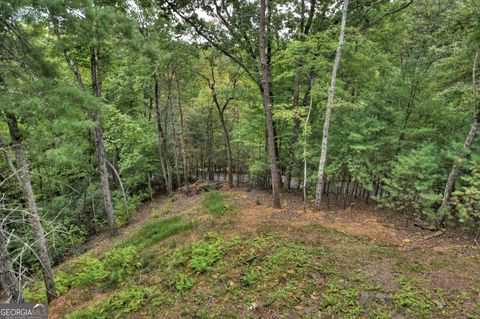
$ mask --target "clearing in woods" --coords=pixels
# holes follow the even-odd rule
[[[304,210],[301,197],[291,194],[282,195],[282,209],[270,208],[270,195],[266,192],[224,187],[222,191],[191,196],[179,194],[172,198],[159,197],[139,210],[134,221],[115,238],[100,236],[90,242],[86,252],[63,263],[55,272],[61,296],[50,305],[51,318],[480,318],[480,252],[470,238],[452,232],[433,237],[431,232],[417,228],[400,217],[357,204],[346,209],[318,211]],[[40,287],[33,287],[28,294],[31,301],[40,299]]]

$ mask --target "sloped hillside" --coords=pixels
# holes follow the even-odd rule
[[[478,248],[446,238],[431,241],[421,233],[402,233],[400,228],[377,219],[375,215],[359,211],[304,212],[296,196],[285,196],[284,210],[268,208],[268,193],[237,191],[214,192],[188,197],[181,195],[167,199],[159,199],[145,207],[138,213],[136,222],[114,239],[100,238],[89,244],[92,248],[80,255],[67,261],[54,271],[61,297],[49,307],[53,318],[362,318],[477,318],[480,313],[480,258]],[[34,286],[29,293],[30,299],[43,298],[35,293],[42,290]]]

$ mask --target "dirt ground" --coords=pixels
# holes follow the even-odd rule
[[[265,191],[257,190],[250,192],[234,189],[224,188],[233,202],[240,206],[238,227],[253,231],[264,225],[281,225],[293,227],[299,227],[313,224],[317,224],[351,235],[368,237],[377,242],[396,246],[403,250],[427,247],[439,252],[466,247],[475,250],[476,244],[472,235],[467,234],[454,230],[447,230],[442,234],[417,227],[413,221],[402,215],[376,208],[372,203],[368,205],[359,201],[353,203],[347,208],[326,207],[319,211],[313,210],[310,203],[304,211],[303,206],[303,199],[300,194],[291,193],[281,195],[282,209],[275,209],[271,207],[271,195]]]

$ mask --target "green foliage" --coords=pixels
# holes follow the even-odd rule
[[[234,157],[241,171],[250,173],[249,186],[268,185],[269,161],[265,139],[265,117],[258,85],[258,37],[258,3],[235,1],[226,6],[217,6],[211,0],[170,3],[199,30],[232,57],[184,39],[184,19],[172,19],[161,2],[141,1],[130,11],[127,3],[111,1],[1,1],[1,21],[7,24],[0,35],[0,133],[10,151],[7,116],[13,113],[18,119],[30,176],[54,264],[59,263],[107,223],[98,173],[98,160],[92,139],[93,115],[99,111],[106,156],[118,170],[128,194],[131,214],[147,198],[165,190],[163,175],[170,172],[183,176],[183,157],[187,159],[186,167],[219,168],[225,165],[224,137],[212,99],[230,102],[224,111]],[[329,182],[347,181],[357,183],[368,190],[381,189],[377,202],[390,209],[433,219],[441,212],[436,212],[449,170],[462,147],[478,107],[472,97],[472,68],[480,37],[477,1],[381,1],[373,7],[369,1],[358,1],[349,15],[349,27],[338,77],[329,142],[327,176]],[[307,188],[311,192],[315,183],[332,59],[337,44],[339,5],[330,1],[310,19],[303,1],[271,1],[267,39],[276,34],[269,49],[272,106],[278,150],[278,165],[283,173],[288,165],[296,179],[303,174],[303,146],[307,161]],[[61,273],[57,278],[60,294],[72,286],[115,285],[134,271],[138,253],[163,239],[194,226],[177,219],[152,221],[116,248],[126,264],[109,254],[82,260],[73,282]],[[474,143],[463,162],[450,209],[450,218],[468,228],[478,227],[480,167],[474,165],[479,143]],[[21,251],[24,243],[33,244],[32,231],[25,222],[25,199],[15,177],[2,180],[2,193],[9,218],[7,227],[20,240],[12,239],[9,252]],[[183,257],[189,272],[203,272],[219,263],[218,248],[208,242],[190,246]],[[101,48],[103,62],[102,97],[92,96],[89,59],[91,48]],[[269,254],[267,268],[276,272],[282,267],[298,266],[296,275],[305,271],[305,263],[295,263],[290,248]],[[222,193],[210,192],[203,199],[204,210],[218,216],[234,209]],[[110,183],[118,226],[124,225],[127,220],[118,183]],[[309,128],[301,142],[294,137],[296,119],[303,123],[310,101],[313,109]],[[21,260],[31,273],[41,270],[33,252],[26,252]],[[163,207],[152,212],[153,217],[162,217],[172,209],[172,202],[168,201]],[[0,164],[0,175],[10,176],[8,165],[3,160]],[[215,23],[195,14],[199,9],[207,15],[215,14]],[[312,24],[308,34],[299,34],[300,25]],[[162,171],[159,150],[167,162],[167,172]],[[125,270],[111,268],[107,261],[120,264]],[[84,90],[75,81],[80,74],[85,85]],[[53,21],[58,21],[59,37],[54,34]],[[159,97],[152,92],[156,81],[159,85]],[[202,75],[215,76],[215,81],[205,81]],[[286,290],[279,289],[277,296],[281,300]],[[42,297],[33,289],[26,295]],[[71,65],[78,67],[78,75],[71,72]],[[245,274],[247,284],[255,277]],[[217,94],[211,94],[213,83]]]
[[[260,273],[259,272],[256,268],[252,267],[251,267],[247,269],[242,278],[242,284],[246,287],[252,286],[252,285],[256,283],[259,278]]]
[[[206,235],[204,240],[194,241],[188,246],[183,246],[178,249],[172,254],[171,261],[172,262],[171,267],[184,266],[196,273],[202,273],[209,270],[213,264],[220,260],[224,252],[223,247],[224,243],[223,239],[215,233],[210,233]]]
[[[192,244],[191,253],[191,259],[189,265],[195,272],[201,273],[206,271],[217,261],[218,261],[222,254],[221,246],[221,241],[218,239],[214,240],[195,242]]]
[[[128,201],[128,211],[130,216],[126,216],[125,205],[124,206],[123,195],[118,192],[113,194],[112,194],[116,202],[114,209],[116,220],[117,226],[121,227],[127,224],[129,217],[131,220],[132,215],[148,197],[148,193],[143,193],[132,195],[134,196],[129,196]]]
[[[146,289],[141,287],[138,287],[122,291],[115,293],[85,310],[78,310],[66,316],[67,319],[88,319],[93,318],[104,319],[121,318],[133,312],[139,311],[149,298],[153,295],[152,291]]]
[[[178,233],[189,229],[193,227],[193,222],[183,223],[180,216],[175,216],[166,219],[160,220],[153,220],[148,222],[143,225],[141,229],[123,242],[120,244],[123,246],[133,245],[141,249],[145,248],[152,245],[161,240]]]
[[[410,278],[406,276],[401,276],[397,278],[398,285],[400,285],[400,289],[394,294],[393,298],[396,305],[399,310],[406,310],[406,312],[415,316],[415,318],[431,318],[433,309],[435,305],[432,300],[430,295],[427,291],[420,295],[417,289],[414,289]]]
[[[249,167],[249,171],[250,175],[253,180],[258,182],[260,179],[265,177],[268,173],[268,165],[266,161],[265,160],[259,161],[261,160],[257,160],[252,163]]]
[[[127,247],[110,251],[106,253],[102,261],[108,274],[105,285],[114,286],[122,282],[126,278],[130,276],[135,270],[141,268],[142,264],[139,258],[139,252],[137,246],[127,246]]]
[[[226,201],[225,196],[221,192],[215,191],[208,191],[203,197],[202,202],[202,206],[209,212],[217,216],[220,216],[233,209],[233,206]]]
[[[451,201],[456,210],[458,215],[457,217],[460,222],[464,224],[475,225],[480,223],[480,164],[478,163],[471,167],[471,173],[462,177],[463,186],[459,190],[454,192]]]
[[[75,260],[70,271],[66,272],[61,272],[55,277],[60,283],[61,288],[59,293],[64,292],[71,288],[77,287],[84,288],[97,287],[101,286],[106,287],[115,286],[130,275],[137,269],[142,267],[137,248],[133,246],[113,249],[109,251],[100,259],[86,255]]]
[[[107,273],[105,267],[105,263],[96,258],[90,256],[86,256],[78,259],[75,263],[74,268],[78,270],[70,275],[70,282],[69,286],[74,287],[80,287],[87,288],[85,287],[95,286],[99,284],[106,279]],[[61,276],[66,277],[66,274]]]
[[[356,289],[342,286],[340,285],[338,280],[332,280],[327,283],[325,291],[322,294],[322,307],[324,308],[327,315],[337,318],[359,318],[363,312],[358,301],[358,297],[359,293]]]
[[[177,277],[174,282],[174,286],[177,292],[182,293],[186,292],[188,290],[193,287],[196,283],[196,279],[187,274],[183,273],[179,273]]]
[[[378,202],[387,207],[396,210],[416,214],[425,213],[429,211],[435,203],[441,200],[441,192],[432,188],[439,180],[438,172],[439,172],[437,161],[435,157],[435,145],[431,144],[413,151],[408,155],[402,155],[394,162],[390,176],[384,179],[386,196],[376,198]]]
[[[143,268],[142,257],[142,251],[146,248],[168,237],[183,231],[190,229],[193,225],[192,223],[183,223],[180,217],[176,216],[168,219],[151,221],[146,223],[134,234],[120,243],[114,246],[100,257],[94,257],[90,255],[84,255],[74,259],[67,270],[56,273],[55,278],[59,296],[72,288],[85,288],[100,287],[104,289],[115,287],[123,282],[138,270]],[[28,301],[37,302],[45,300],[45,295],[42,283],[38,283],[26,290],[26,296]]]

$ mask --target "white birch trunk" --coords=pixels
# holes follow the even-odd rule
[[[339,40],[332,72],[331,83],[328,92],[328,96],[327,107],[324,124],[322,139],[321,153],[318,172],[318,176],[316,189],[315,206],[318,210],[321,204],[324,185],[324,179],[327,155],[328,146],[329,128],[331,120],[331,116],[336,86],[336,79],[342,52],[344,44],[344,40],[347,17],[349,0],[344,0],[342,14],[342,19]]]

